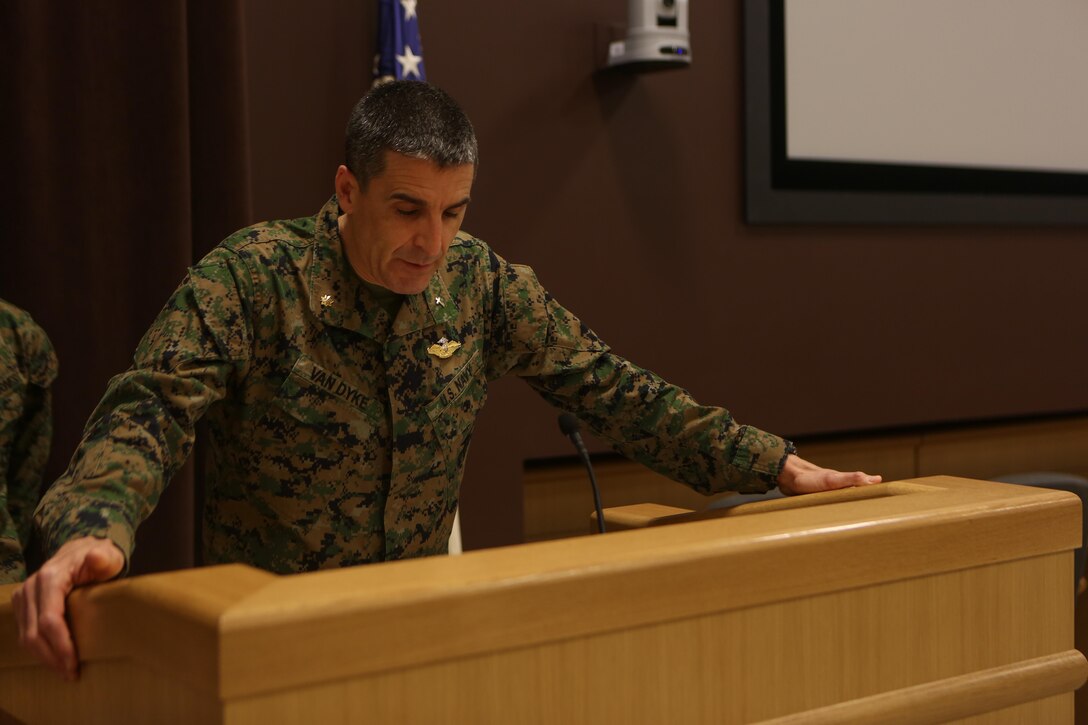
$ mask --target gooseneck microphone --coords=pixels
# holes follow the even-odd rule
[[[580,433],[580,422],[577,417],[570,413],[562,413],[559,417],[559,425],[561,432],[569,438],[576,448],[587,470],[594,498],[594,502],[597,516],[598,529],[600,533],[605,533],[605,524],[599,491],[588,452],[585,446]]]

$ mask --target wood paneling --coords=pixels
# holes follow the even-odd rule
[[[961,475],[984,478],[1011,473],[1034,471],[1058,471],[1088,476],[1088,418],[1075,418],[1066,420],[1006,425],[982,428],[945,431],[924,435],[919,451],[917,475]]]
[[[943,474],[985,479],[1005,474],[1039,471],[1057,471],[1088,476],[1088,416],[1001,425],[978,425],[884,436],[852,435],[800,443],[800,455],[819,465],[840,470],[860,470],[881,475],[888,481]],[[594,507],[587,477],[581,464],[535,468],[525,472],[524,515],[527,540],[540,540],[584,534],[591,530],[590,515]],[[726,493],[710,498],[693,493],[690,489],[629,461],[610,461],[596,468],[604,507],[620,508],[635,504],[651,503],[691,510],[705,510],[712,501],[732,495]]]
[[[524,527],[526,542],[583,535],[591,531],[589,515],[594,509],[592,493],[585,468],[580,464],[552,467],[526,471],[524,478]],[[603,505],[610,507],[649,501],[690,509],[701,508],[729,494],[707,497],[635,463],[627,461],[610,461],[594,467]]]

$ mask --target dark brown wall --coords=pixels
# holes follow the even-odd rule
[[[739,420],[789,435],[1088,409],[1088,386],[1082,382],[1088,339],[1082,278],[1088,263],[1085,229],[749,227],[743,222],[741,13],[738,2],[699,2],[692,9],[692,68],[644,75],[594,72],[607,26],[625,22],[624,0],[522,2],[465,0],[419,3],[428,79],[450,91],[467,109],[477,128],[483,158],[466,227],[508,258],[533,265],[551,293],[582,317],[618,351],[691,390],[702,400],[729,406]],[[255,219],[312,214],[331,193],[345,115],[369,82],[374,13],[370,4],[248,1],[246,19]],[[520,479],[523,460],[569,453],[551,411],[515,380],[496,383],[478,428],[462,500],[467,546],[514,542],[520,538]]]

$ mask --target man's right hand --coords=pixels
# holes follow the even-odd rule
[[[12,601],[18,624],[21,645],[68,680],[75,680],[78,674],[78,661],[75,646],[65,617],[66,597],[76,587],[112,579],[120,573],[124,566],[124,554],[111,540],[92,537],[84,537],[66,542],[57,552],[13,594]]]

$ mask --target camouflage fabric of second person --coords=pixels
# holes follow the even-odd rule
[[[51,398],[50,387],[57,374],[58,364],[53,348],[46,334],[26,311],[0,299],[0,583],[18,582],[26,578],[25,553],[30,533],[33,511],[38,499],[43,471],[49,454],[52,432]]]
[[[69,468],[40,504],[37,516],[49,554],[71,538],[86,535],[110,537],[128,556],[136,529],[191,450],[196,420],[206,415],[211,439],[203,526],[206,563],[241,562],[284,573],[446,552],[474,420],[486,397],[488,381],[510,373],[522,377],[552,404],[575,413],[623,454],[700,490],[764,491],[773,486],[791,448],[782,438],[736,423],[725,409],[697,405],[687,392],[613,354],[599,338],[545,292],[529,268],[508,263],[475,238],[460,232],[426,291],[406,296],[393,319],[347,264],[337,226],[338,206],[334,196],[315,217],[260,224],[232,235],[192,269],[138,347],[132,368],[112,381]]]

